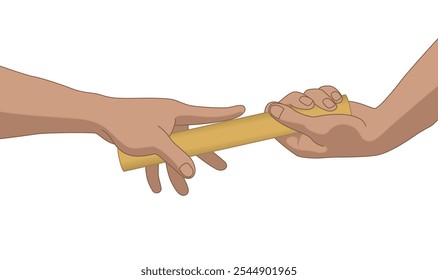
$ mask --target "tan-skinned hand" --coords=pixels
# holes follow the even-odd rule
[[[300,133],[282,137],[276,139],[288,149],[297,155],[305,157],[333,157],[378,155],[394,149],[438,121],[438,112],[436,108],[438,104],[438,39],[432,45],[408,72],[390,94],[378,107],[374,108],[358,103],[350,102],[351,111],[352,115],[335,115],[312,117],[305,116],[296,112],[287,105],[303,109],[309,109],[316,106],[328,111],[336,109],[337,103],[342,102],[342,97],[338,90],[331,86],[324,86],[317,89],[310,89],[302,93],[293,91],[278,103],[269,103],[266,109],[276,120]]]
[[[384,147],[376,146],[375,140],[378,134],[379,128],[377,115],[375,109],[369,107],[355,102],[350,102],[352,115],[332,115],[313,117],[306,116],[299,113],[290,108],[290,106],[301,109],[310,109],[317,106],[327,111],[331,111],[336,109],[338,103],[342,102],[342,96],[337,89],[331,86],[323,86],[318,89],[309,89],[303,93],[299,92],[292,92],[282,99],[279,103],[273,102],[269,104],[266,109],[272,116],[281,123],[297,131],[297,133],[277,138],[282,145],[295,154],[302,157],[331,157],[354,156],[362,156],[378,154],[382,152]]]
[[[7,138],[46,133],[96,133],[109,142],[114,144],[124,153],[135,156],[141,156],[155,154],[159,156],[166,162],[170,180],[179,194],[185,195],[189,192],[185,179],[193,177],[195,173],[195,166],[191,158],[172,142],[169,135],[173,133],[188,129],[188,125],[194,125],[229,120],[237,117],[243,113],[245,109],[242,105],[225,108],[215,108],[191,106],[172,99],[150,98],[115,98],[93,93],[76,90],[47,80],[17,72],[0,66],[0,122],[9,124],[0,129],[0,138]],[[146,169],[148,182],[153,191],[157,193],[161,191],[161,187],[158,171],[158,166],[151,166]],[[198,157],[214,168],[221,170],[226,169],[226,163],[214,153],[207,153]]]
[[[242,106],[237,106],[225,108],[215,108],[191,106],[171,99],[156,99],[152,98],[132,99],[123,99],[112,98],[107,102],[108,113],[102,121],[102,129],[98,134],[106,140],[114,144],[124,153],[135,156],[155,154],[159,156],[165,161],[169,177],[176,191],[181,195],[187,195],[189,190],[185,179],[193,177],[195,173],[195,166],[191,158],[172,142],[169,135],[180,131],[187,130],[189,125],[196,125],[229,120],[240,116],[246,109]],[[153,192],[160,193],[161,187],[158,165],[146,167],[147,180]],[[224,170],[227,166],[224,160],[214,153],[208,153],[197,157],[212,167],[218,170]]]

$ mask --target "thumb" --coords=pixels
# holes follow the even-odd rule
[[[279,103],[273,102],[268,104],[266,111],[276,120],[286,126],[294,130],[307,135],[311,137],[315,135],[314,129],[315,125],[314,121],[314,117],[306,116],[297,112],[290,107]]]
[[[157,139],[156,154],[162,158],[169,165],[177,172],[182,176],[186,178],[190,178],[194,176],[195,172],[195,166],[191,158],[182,150],[176,145],[166,133],[163,132],[157,135]]]
[[[218,122],[233,119],[243,114],[246,108],[242,105],[240,105],[229,107],[205,107],[193,106],[185,104],[184,103],[178,115],[175,120],[175,125],[183,125],[202,124],[214,122]]]
[[[358,122],[363,122],[356,118],[349,115],[331,115],[311,116],[307,116],[299,113],[290,107],[279,103],[271,103],[267,110],[271,116],[279,122],[288,127],[301,133],[306,135],[315,140],[319,140],[325,136],[336,127],[345,126],[352,127],[356,127]]]

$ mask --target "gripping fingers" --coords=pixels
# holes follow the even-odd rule
[[[337,102],[337,104],[342,102],[342,96],[336,88],[332,86],[326,85],[328,86],[321,86],[320,89],[321,90],[325,92],[336,104]]]
[[[154,193],[157,193],[161,192],[161,184],[159,178],[159,169],[158,165],[154,165],[145,168],[147,180],[149,185],[151,189]]]
[[[158,138],[156,150],[158,155],[176,171],[182,176],[186,178],[190,178],[194,176],[195,172],[195,167],[193,162],[191,158],[174,143],[166,133],[163,130]]]
[[[280,99],[280,103],[293,106],[293,107],[301,109],[310,109],[314,107],[314,103],[312,99],[303,94],[303,93],[294,91],[286,96],[281,100]]]
[[[245,107],[241,105],[237,106],[222,108],[216,108],[204,107],[192,106],[183,104],[178,115],[176,118],[175,125],[182,125],[203,124],[207,123],[223,121],[233,119],[239,116],[244,113]]]
[[[188,186],[185,180],[173,167],[168,164],[166,164],[167,171],[171,182],[178,194],[182,195],[183,196],[187,195],[189,191]]]
[[[337,106],[330,96],[327,95],[323,90],[319,89],[310,89],[305,91],[305,95],[313,100],[317,106],[323,109],[328,111],[332,111],[336,109]]]
[[[198,155],[199,158],[207,164],[216,169],[217,170],[225,170],[227,167],[227,163],[220,157],[216,154],[212,152],[213,153],[208,153],[200,155]]]

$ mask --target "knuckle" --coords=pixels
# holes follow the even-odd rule
[[[309,89],[305,91],[305,94],[308,95],[313,95],[320,94],[322,91],[319,89],[311,88],[313,89]]]
[[[324,85],[319,88],[319,89],[323,90],[327,89],[331,89],[336,90],[336,88],[330,85]]]
[[[334,88],[336,87],[330,86],[323,86],[319,88],[323,91],[329,96],[333,98],[333,93],[337,92],[339,93],[338,89]]]
[[[288,96],[300,95],[304,94],[298,91],[293,91],[289,93]]]
[[[167,103],[168,107],[168,109],[173,111],[174,112],[178,112],[178,113],[183,110],[188,105],[186,104],[181,102],[173,99],[168,99]],[[162,111],[162,113],[170,113],[168,112]]]

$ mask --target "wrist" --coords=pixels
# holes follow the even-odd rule
[[[367,125],[371,131],[372,137],[372,146],[376,148],[375,154],[382,154],[387,152],[391,150],[397,146],[395,138],[391,134],[392,132],[390,131],[394,124],[393,119],[389,114],[385,107],[379,106],[377,108],[373,108],[372,114]]]
[[[77,92],[78,101],[76,111],[79,112],[78,119],[84,122],[84,132],[94,133],[98,134],[104,129],[105,125],[105,121],[110,111],[111,104],[112,104],[114,99],[110,97],[94,93],[84,92]]]
[[[361,135],[364,144],[361,153],[364,155],[372,155],[381,154],[389,150],[383,143],[382,145],[382,140],[385,136],[385,132],[388,128],[388,125],[381,109],[382,108],[374,108],[358,103],[354,102],[350,102],[351,111],[353,116],[359,118],[364,124],[363,128],[358,131]]]

